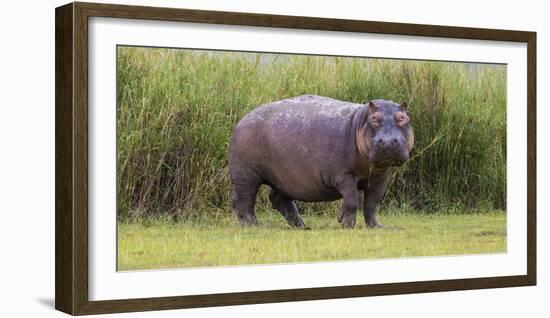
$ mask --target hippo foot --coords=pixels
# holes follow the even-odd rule
[[[255,216],[246,216],[242,217],[239,217],[239,221],[241,226],[243,227],[247,227],[254,226],[258,225],[258,222]]]
[[[337,217],[337,221],[340,223],[342,223],[343,218],[344,214],[342,211],[340,211]]]
[[[311,227],[307,226],[305,224],[298,226],[292,225],[290,226],[294,229],[301,230],[311,230]]]
[[[356,219],[355,215],[344,215],[340,218],[339,216],[339,221],[344,229],[353,229],[356,223]]]
[[[384,226],[381,224],[376,220],[369,220],[366,225],[367,225],[368,228],[381,228]]]
[[[298,215],[291,217],[287,218],[287,221],[290,226],[295,228],[302,229],[309,229],[305,224],[302,219],[299,215]]]

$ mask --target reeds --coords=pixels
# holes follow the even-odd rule
[[[378,98],[407,101],[416,141],[409,163],[395,171],[383,204],[427,211],[444,208],[459,212],[484,208],[504,209],[506,202],[506,84],[505,67],[496,65],[292,55],[196,51],[186,50],[118,47],[117,169],[118,215],[123,219],[162,214],[185,217],[207,214],[214,216],[231,214],[230,183],[227,166],[227,148],[233,126],[248,112],[263,103],[303,94],[316,94],[353,102],[362,102]],[[336,204],[304,205],[304,213],[333,211]],[[257,199],[259,208],[269,208],[264,189]]]

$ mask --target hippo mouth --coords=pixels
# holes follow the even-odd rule
[[[384,159],[379,161],[373,162],[374,166],[377,167],[383,168],[390,167],[396,167],[401,166],[406,162],[403,160],[399,160],[388,158],[389,159]]]

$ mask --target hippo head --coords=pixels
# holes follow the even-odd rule
[[[369,162],[379,167],[399,166],[406,162],[409,158],[409,153],[414,145],[414,134],[406,112],[407,108],[407,103],[397,104],[392,101],[382,100],[374,100],[369,102],[365,108],[363,118],[358,131],[358,146],[368,158]]]

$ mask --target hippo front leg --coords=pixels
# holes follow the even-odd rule
[[[339,214],[337,220],[341,224],[343,228],[353,228],[356,223],[356,214],[358,206],[358,194],[357,184],[353,176],[347,175],[341,181],[337,186],[337,190],[339,191],[343,198],[343,203],[340,209]]]
[[[364,205],[363,210],[366,226],[370,228],[381,227],[383,226],[378,222],[376,214],[376,207],[378,203],[382,198],[387,188],[389,180],[388,175],[378,182],[370,184],[368,188],[364,192]]]

